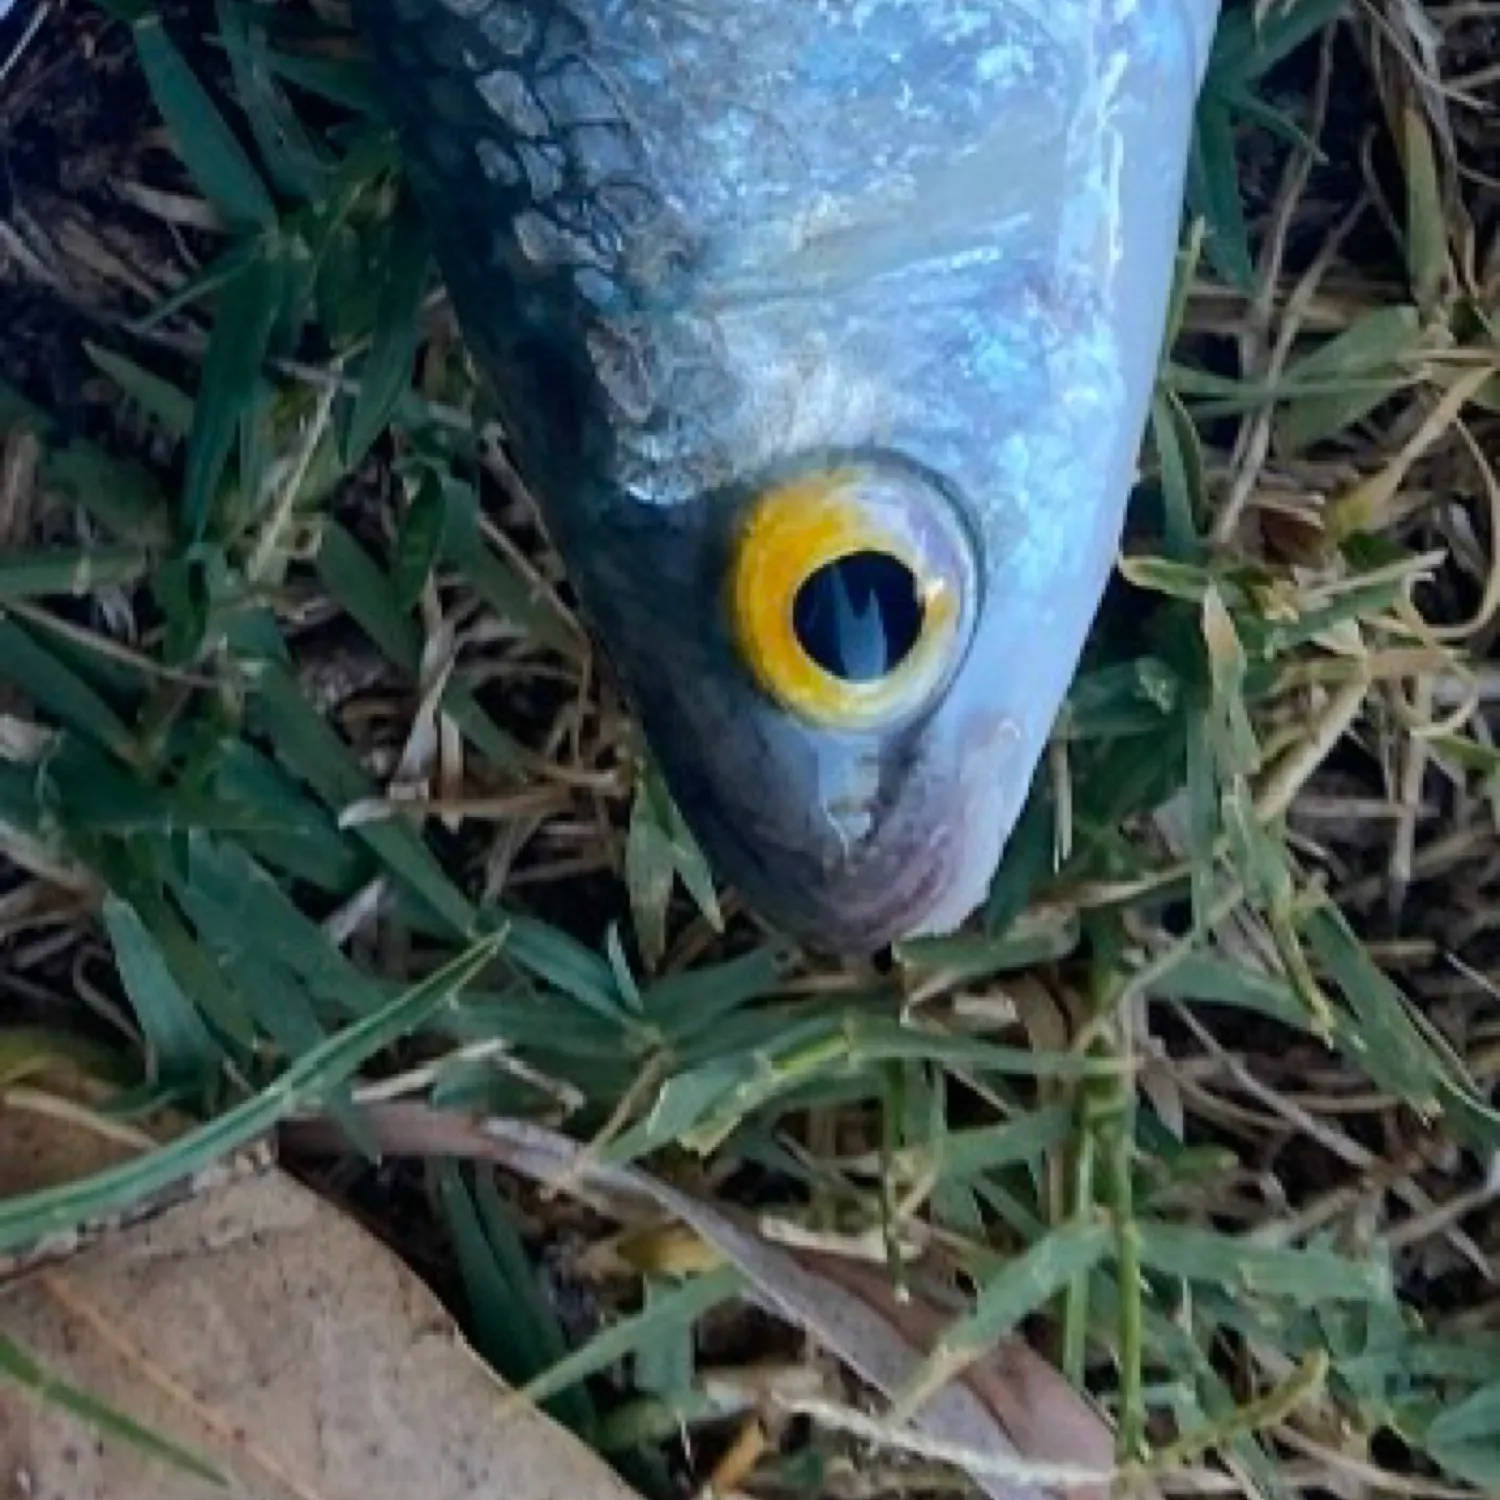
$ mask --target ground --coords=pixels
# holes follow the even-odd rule
[[[1108,1414],[1126,1461],[1187,1444],[1233,1494],[1448,1495],[1500,1489],[1500,1171],[1495,707],[1500,425],[1499,19],[1490,5],[1389,0],[1230,7],[1201,109],[1179,329],[1161,381],[1126,553],[1029,811],[973,932],[901,951],[878,973],[788,955],[726,891],[704,900],[707,875],[663,799],[484,409],[442,292],[398,255],[398,162],[354,155],[379,133],[338,5],[168,5],[165,33],[77,0],[20,6],[0,30],[0,1016],[31,1047],[99,1041],[135,1070],[145,1102],[225,1114],[462,951],[477,922],[514,921],[507,949],[463,1005],[353,1061],[364,1094],[541,1119],[721,1201],[796,1223],[826,1249],[911,1242],[957,1299],[996,1288],[1023,1249],[1059,1245],[1096,1208],[1113,1228],[1100,1259],[1015,1305],[1013,1322]],[[584,1207],[476,1166],[454,1180],[410,1150],[374,1167],[354,1150],[300,1152],[293,1132],[283,1159],[399,1248],[512,1379],[538,1373],[491,1334],[524,1315],[575,1348],[640,1304],[642,1261],[596,1253],[609,1226]],[[592,1376],[578,1430],[647,1433],[609,1450],[645,1492],[690,1493],[713,1476],[749,1495],[852,1492],[846,1437],[790,1421],[748,1466],[735,1457],[741,1418],[651,1429],[652,1398],[700,1395],[707,1370],[790,1367],[809,1353],[786,1329],[732,1307],[642,1330],[638,1354]],[[917,1469],[877,1448],[862,1455],[870,1495],[964,1491],[961,1475]],[[0,1236],[0,1263],[27,1235],[24,1200]],[[645,1257],[656,1294],[693,1272]],[[1094,1079],[1048,1069],[1057,1059],[1117,1064]],[[292,246],[319,251],[317,280],[297,282]],[[217,107],[228,133],[181,129]],[[1170,1463],[1155,1478],[1170,1493],[1194,1483]],[[996,1065],[994,1044],[1023,1049],[1018,1072]]]

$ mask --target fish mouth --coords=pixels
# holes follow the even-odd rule
[[[944,726],[916,726],[901,740],[881,738],[866,746],[791,733],[779,717],[762,721],[763,736],[735,731],[726,717],[717,735],[691,741],[668,732],[656,739],[658,761],[679,810],[719,880],[737,891],[755,918],[809,953],[857,962],[913,939],[948,935],[960,929],[987,901],[1007,838],[1029,790],[1032,747],[1016,721],[995,707],[952,703]]]
[[[943,920],[934,925],[933,914],[948,909],[950,884],[942,864],[935,863],[921,879],[880,900],[852,901],[816,897],[805,904],[797,914],[796,931],[788,930],[808,951],[848,960],[869,958],[917,938],[949,932],[967,917],[970,907],[954,922]]]
[[[933,814],[918,838],[884,837],[870,854],[830,868],[805,850],[767,847],[717,815],[699,816],[699,838],[712,864],[734,886],[761,920],[809,952],[843,960],[864,960],[913,938],[948,933],[962,924],[987,896],[992,871],[978,867],[967,850],[960,807],[950,815]]]
[[[794,881],[779,881],[771,871],[753,881],[742,879],[737,882],[744,896],[771,926],[809,951],[840,959],[865,959],[928,932],[931,913],[944,908],[948,882],[942,862],[934,862],[914,880],[905,880],[896,889],[885,883],[878,891],[865,882],[853,882],[851,887],[814,887]]]

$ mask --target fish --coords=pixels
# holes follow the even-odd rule
[[[674,802],[714,871],[775,932],[814,951],[857,958],[962,928],[986,900],[1066,699],[1117,559],[1169,315],[1194,117],[1220,8],[1215,0],[354,0],[354,14],[457,320],[596,643],[610,664]]]

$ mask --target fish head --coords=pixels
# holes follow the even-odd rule
[[[766,219],[756,231],[769,243],[724,269],[707,268],[670,332],[657,332],[673,435],[653,444],[639,484],[617,450],[603,464],[620,478],[623,500],[587,507],[592,530],[568,550],[583,593],[602,609],[599,638],[618,663],[668,784],[713,866],[771,923],[817,949],[853,955],[956,929],[984,903],[1043,760],[1118,555],[1167,323],[1199,44],[1161,24],[1160,36],[1123,31],[1096,57],[1097,99],[1056,111],[976,126],[965,150],[931,151],[908,191],[872,208],[874,193],[852,193],[801,237]],[[661,456],[671,442],[689,457],[679,468]],[[1157,56],[1156,74],[1126,56]],[[678,492],[662,476],[691,476]]]
[[[1160,356],[1195,98],[1217,0],[867,0],[822,4],[751,0],[704,17],[696,6],[584,0],[548,7],[507,0],[359,0],[461,323],[495,390],[509,442],[680,811],[718,874],[774,925],[813,948],[854,955],[957,927],[984,899],[1041,760],[1113,565]]]
[[[952,931],[984,900],[1029,789],[1113,556],[1107,525],[1103,547],[1069,532],[1059,511],[1052,560],[1017,558],[1039,543],[1024,506],[986,506],[901,451],[868,449],[822,454],[782,468],[756,487],[703,497],[668,513],[634,512],[634,527],[574,548],[600,641],[622,672],[624,686],[673,797],[712,865],[771,924],[817,951],[864,956],[904,939]]]

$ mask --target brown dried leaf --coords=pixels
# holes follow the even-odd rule
[[[463,1343],[452,1320],[422,1281],[355,1223],[280,1171],[217,1186],[52,1268],[36,1270],[0,1294],[0,1329],[50,1373],[231,1478],[226,1491],[85,1425],[18,1386],[0,1384],[0,1495],[66,1496],[71,1500],[373,1500],[421,1495],[427,1500],[493,1495],[515,1500],[639,1500],[596,1455],[544,1415],[517,1400]],[[42,1153],[71,1177],[79,1170],[75,1150],[52,1151],[33,1129],[21,1132],[12,1112],[0,1112],[0,1161],[34,1160],[14,1180],[35,1181]]]

